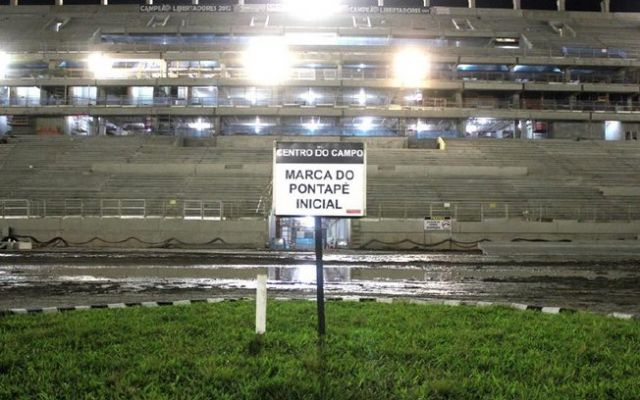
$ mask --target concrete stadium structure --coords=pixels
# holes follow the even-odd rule
[[[335,246],[357,248],[427,247],[435,244],[455,248],[475,247],[475,241],[527,239],[636,240],[640,227],[638,160],[640,121],[640,14],[610,12],[610,2],[602,1],[602,12],[568,12],[566,1],[558,1],[559,11],[525,10],[519,0],[513,0],[513,9],[476,8],[476,1],[470,0],[467,7],[429,7],[428,1],[416,7],[388,7],[384,2],[341,8],[337,14],[316,20],[290,15],[281,5],[179,1],[167,8],[149,1],[139,5],[70,5],[58,0],[51,6],[26,6],[15,0],[0,8],[0,139],[0,227],[45,242],[58,236],[70,243],[94,245],[218,244],[222,241],[229,246],[303,248],[309,246],[312,229],[304,219],[280,219],[270,215],[272,145],[274,140],[365,141],[368,149],[368,215],[362,220],[328,220],[326,241]],[[282,40],[293,57],[286,76],[280,83],[255,83],[243,60],[249,45],[259,37]],[[428,54],[429,72],[418,81],[405,82],[393,71],[395,53],[408,47]],[[425,221],[454,221],[443,230]],[[264,69],[273,60],[265,56]]]

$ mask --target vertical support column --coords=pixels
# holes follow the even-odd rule
[[[217,117],[213,117],[214,132],[214,136],[221,136],[221,117],[215,116]]]
[[[108,5],[108,0],[101,0],[101,5]]]
[[[577,94],[573,93],[569,95],[569,106],[570,110],[573,110],[575,108],[577,101]]]
[[[564,82],[566,83],[571,81],[571,72],[572,72],[571,68],[567,66],[564,71]]]
[[[11,6],[17,6],[19,5],[18,0],[11,0],[10,3]]]
[[[519,119],[515,119],[514,122],[514,139],[516,139],[521,138],[522,134],[522,132],[520,128],[520,121]]]
[[[199,5],[199,0],[192,0],[192,5]]]
[[[462,92],[456,92],[454,96],[455,96],[455,103],[457,107],[463,107],[463,99]]]
[[[426,7],[430,7],[430,4],[431,0],[423,0],[423,7],[428,8]]]
[[[98,117],[93,117],[94,133],[94,135],[101,136],[105,136],[106,134],[106,124],[102,118]]]
[[[460,119],[456,121],[456,129],[462,136],[466,136],[466,133],[467,119]]]
[[[153,0],[145,0],[145,3],[148,5],[153,5]]]
[[[610,11],[610,0],[602,0],[601,3],[601,11],[604,13],[609,13]]]
[[[468,7],[471,8],[476,8],[476,0],[468,0]]]
[[[520,10],[521,8],[521,0],[513,0],[513,9],[516,10]]]
[[[380,7],[384,7],[384,0],[378,0],[378,6]]]
[[[407,136],[407,127],[406,118],[400,117],[402,118],[398,118],[397,136],[401,136],[402,137]]]
[[[244,0],[238,0],[238,5],[242,6],[246,3],[245,2]]]
[[[103,87],[98,87],[97,89],[97,93],[96,104],[99,105],[106,105],[107,103],[107,93],[105,88]]]
[[[519,109],[520,107],[520,93],[516,93],[512,95],[512,105],[511,103],[512,108]]]
[[[55,4],[56,6],[60,6],[64,5],[63,2],[63,0],[55,0]]]
[[[566,0],[557,0],[557,10],[560,11],[566,11]]]

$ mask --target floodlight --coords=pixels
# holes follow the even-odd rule
[[[364,132],[370,131],[374,126],[373,119],[372,117],[363,117],[360,121],[360,122],[356,124],[356,127],[360,130]]]
[[[284,8],[289,13],[300,19],[313,20],[322,19],[337,13],[341,6],[341,0],[284,0]]]
[[[271,126],[273,125],[272,123],[268,123],[262,122],[259,116],[255,117],[255,122],[248,123],[247,125],[253,127],[254,131],[254,133],[259,134],[261,133],[262,128]]]
[[[300,95],[300,98],[304,100],[306,104],[311,105],[313,105],[317,99],[321,98],[321,96],[313,91],[313,89],[308,89],[310,90],[306,91]]]
[[[7,53],[3,52],[0,52],[0,79],[4,79],[6,75],[10,61],[10,57]]]
[[[248,89],[245,95],[245,99],[250,102],[251,105],[255,105],[260,101],[264,99],[264,95],[260,94],[262,93],[257,92],[255,87],[251,87],[253,88]]]
[[[303,123],[304,128],[311,132],[315,132],[316,131],[324,125],[320,123],[319,119],[312,118],[309,122]]]
[[[109,58],[101,53],[91,53],[87,59],[87,66],[89,70],[93,73],[95,78],[98,79],[110,78],[113,77],[113,61]]]
[[[364,89],[360,89],[360,91],[355,95],[355,99],[357,100],[359,105],[363,106],[366,104],[367,98],[368,97]]]
[[[395,55],[393,64],[394,76],[399,86],[412,87],[418,87],[426,78],[430,68],[429,57],[419,49],[409,48],[401,51]]]
[[[252,39],[248,48],[243,55],[243,64],[248,78],[258,84],[265,85],[276,85],[286,80],[289,76],[293,58],[283,38],[277,37],[258,37]]]
[[[188,127],[199,131],[207,130],[212,128],[212,124],[209,122],[204,122],[202,118],[198,118],[195,122],[192,122],[188,123]]]

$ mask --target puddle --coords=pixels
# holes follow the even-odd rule
[[[255,252],[178,253],[174,252],[154,253],[33,253],[5,256],[0,263],[0,308],[33,307],[92,304],[96,301],[109,302],[146,301],[197,298],[224,295],[254,295],[256,274],[267,274],[269,293],[274,296],[307,296],[315,293],[315,267],[313,253],[276,253]],[[610,312],[614,311],[640,313],[640,269],[637,263],[617,261],[592,263],[587,261],[541,260],[533,259],[514,261],[474,254],[369,253],[365,254],[329,254],[325,256],[325,289],[328,295],[427,297],[448,299],[517,302]]]

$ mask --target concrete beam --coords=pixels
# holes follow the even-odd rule
[[[557,10],[560,11],[566,11],[566,0],[557,0]]]

